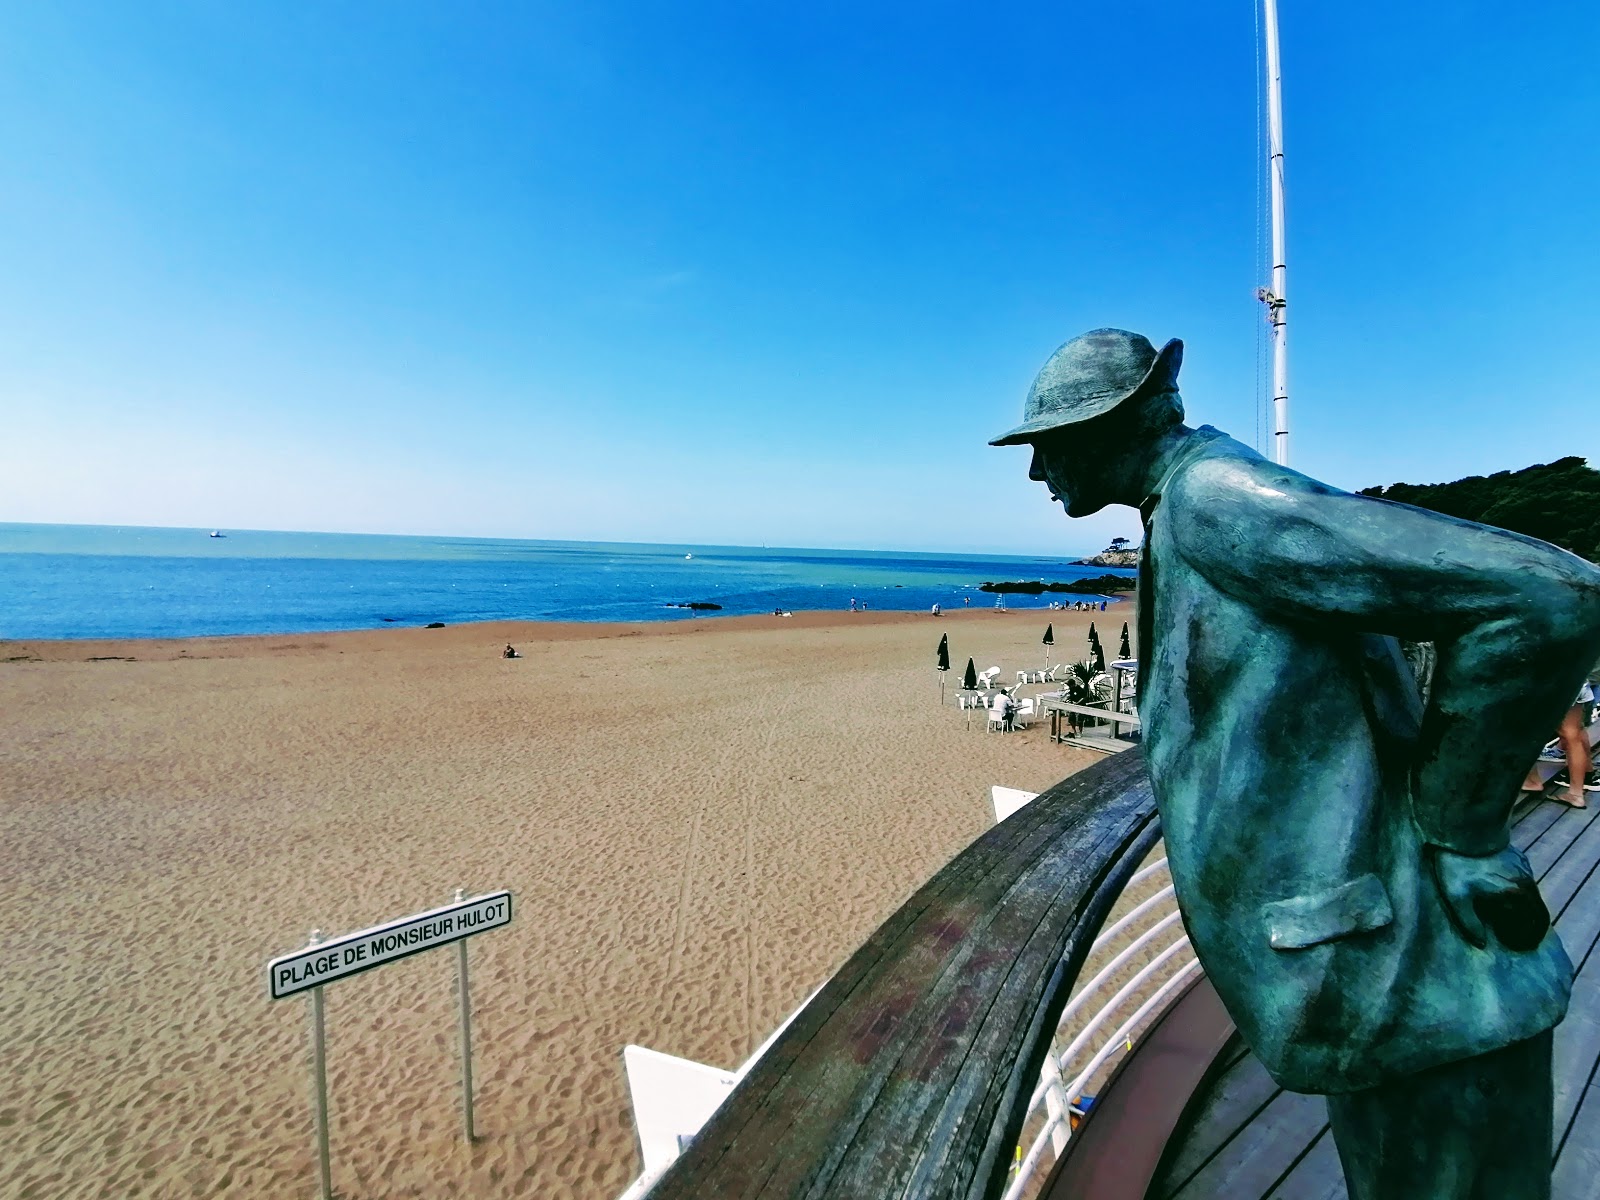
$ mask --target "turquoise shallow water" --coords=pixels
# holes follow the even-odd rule
[[[1064,580],[1107,573],[1046,558],[820,550],[238,531],[213,539],[206,530],[127,527],[0,524],[0,638],[45,638],[180,636],[301,632],[506,619],[612,621],[693,619],[690,611],[668,606],[693,602],[720,603],[722,614],[751,614],[783,609],[847,609],[852,597],[874,609],[920,611],[933,604],[991,606],[995,598],[976,589],[986,579]],[[1047,608],[1048,599],[1012,595],[1007,606]]]

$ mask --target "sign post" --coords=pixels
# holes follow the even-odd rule
[[[313,1101],[321,1200],[333,1200],[325,1060],[324,989],[328,983],[444,945],[458,943],[457,985],[460,1020],[464,1125],[467,1143],[474,1142],[470,1017],[471,1013],[466,938],[511,923],[513,895],[505,890],[469,899],[458,888],[451,904],[325,942],[320,930],[313,930],[306,948],[271,960],[268,965],[269,996],[276,1001],[310,991]]]
[[[319,986],[312,989],[311,1006],[311,1032],[314,1120],[317,1140],[320,1189],[320,1200],[333,1200],[332,1191],[325,1057],[324,989]],[[308,945],[314,947],[321,942],[321,930],[312,930]]]
[[[457,989],[460,1014],[460,1048],[462,1064],[463,1107],[465,1139],[469,1145],[474,1141],[472,1060],[471,1047],[471,1009],[468,970],[467,942],[464,938],[457,943],[458,951]],[[454,897],[456,904],[463,903],[464,889],[457,888]]]

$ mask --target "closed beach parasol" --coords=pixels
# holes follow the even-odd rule
[[[1046,647],[1044,657],[1045,665],[1048,669],[1049,661],[1049,647],[1054,646],[1053,626],[1053,622],[1047,626],[1042,639],[1042,645]]]
[[[942,705],[944,697],[945,674],[950,668],[948,648],[948,635],[942,635],[937,650],[936,668],[939,673],[940,695]]]
[[[966,690],[976,690],[977,686],[977,675],[974,661],[970,656],[963,677],[962,688]]]
[[[1122,628],[1120,645],[1119,650],[1119,658],[1127,660],[1132,658],[1132,653],[1129,632],[1129,627],[1126,621]]]

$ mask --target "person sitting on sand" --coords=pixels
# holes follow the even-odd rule
[[[515,650],[514,646],[508,643],[503,652],[503,658],[510,659],[518,657],[517,651]]]

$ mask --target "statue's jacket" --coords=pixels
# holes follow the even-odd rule
[[[1245,1039],[1278,1083],[1298,1092],[1344,1092],[1511,1044],[1554,1026],[1566,1012],[1573,969],[1554,930],[1532,951],[1469,944],[1443,904],[1431,862],[1439,847],[1477,856],[1502,850],[1520,776],[1559,720],[1600,645],[1600,570],[1547,543],[1382,500],[1344,493],[1276,464],[1206,426],[1188,433],[1143,509],[1147,526],[1140,585],[1140,708],[1146,753],[1180,909],[1201,962]],[[1426,707],[1395,639],[1434,643],[1439,664]]]

